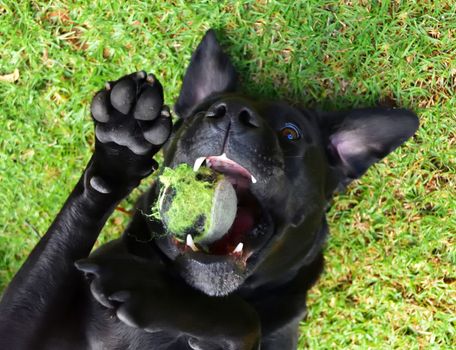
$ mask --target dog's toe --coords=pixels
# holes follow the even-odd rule
[[[138,120],[147,121],[151,121],[155,119],[160,115],[161,109],[163,105],[163,89],[159,81],[151,74],[149,74],[141,90],[142,90],[136,103],[133,114],[134,118]]]
[[[110,109],[110,102],[109,91],[103,90],[96,94],[93,100],[91,107],[91,114],[95,120],[101,123],[105,123],[109,121]]]
[[[142,122],[140,123],[143,133],[144,138],[150,143],[156,146],[162,145],[168,138],[171,132],[172,127],[172,123],[168,107],[164,106],[158,118],[152,122]]]
[[[111,103],[114,108],[126,116],[129,113],[137,99],[137,93],[139,88],[144,82],[147,75],[144,71],[140,71],[135,73],[131,74],[120,79],[114,86],[111,91],[110,98]]]

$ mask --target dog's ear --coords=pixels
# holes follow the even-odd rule
[[[180,117],[185,118],[191,115],[193,109],[204,100],[214,94],[219,93],[231,92],[236,89],[237,81],[237,74],[229,58],[223,51],[216,39],[215,33],[211,28],[206,34],[191,57],[191,61],[184,77],[181,91],[174,109]]]
[[[414,134],[418,127],[418,118],[413,112],[403,109],[366,108],[354,110],[344,113],[322,113],[319,117],[331,164],[339,169],[347,180],[358,178],[365,173],[369,166],[381,159],[398,147]]]

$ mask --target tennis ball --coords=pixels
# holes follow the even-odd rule
[[[237,196],[232,184],[226,180],[223,174],[217,173],[209,168],[201,167],[196,173],[188,164],[181,164],[173,169],[166,167],[158,179],[162,185],[157,204],[156,211],[169,233],[184,241],[187,234],[192,234],[195,242],[208,244],[221,238],[229,229],[232,225],[236,216],[237,206]]]

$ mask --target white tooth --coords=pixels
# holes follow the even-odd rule
[[[207,157],[200,157],[196,159],[194,164],[193,171],[197,172],[201,166],[204,162],[206,158]]]
[[[233,253],[241,253],[243,249],[243,243],[241,243],[243,242],[239,243],[233,251]]]
[[[186,245],[190,247],[192,250],[196,252],[199,251],[199,250],[194,243],[192,236],[189,233],[186,238]]]
[[[257,182],[256,178],[252,175],[251,174],[251,179],[252,183],[256,183]]]
[[[219,157],[222,159],[228,159],[226,155],[226,153],[224,153]]]

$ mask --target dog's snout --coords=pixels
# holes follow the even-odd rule
[[[260,118],[256,111],[252,108],[238,102],[219,102],[210,107],[205,116],[208,118],[229,118],[235,124],[239,123],[247,127],[260,127]]]

